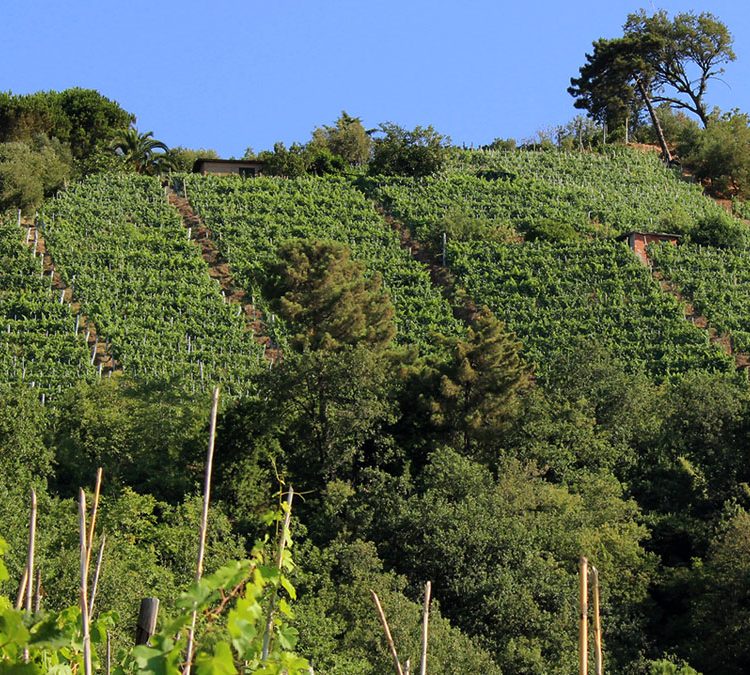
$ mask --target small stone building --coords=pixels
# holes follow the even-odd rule
[[[666,233],[632,231],[616,237],[620,240],[626,241],[631,249],[640,260],[645,264],[649,263],[647,248],[649,244],[667,242],[676,246],[682,235]]]
[[[262,174],[263,166],[263,162],[255,160],[236,160],[214,159],[205,159],[199,158],[194,162],[193,169],[194,173],[218,175],[239,175],[243,177],[255,177]]]

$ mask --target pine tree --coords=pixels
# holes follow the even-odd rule
[[[270,271],[266,290],[274,300],[272,305],[291,329],[293,347],[300,351],[325,349],[336,350],[346,346],[364,344],[374,349],[385,347],[395,335],[394,308],[387,293],[382,288],[382,281],[378,272],[365,277],[364,265],[351,259],[349,249],[342,244],[328,241],[294,240],[284,245],[280,251],[280,261]]]

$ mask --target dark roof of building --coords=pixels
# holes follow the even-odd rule
[[[263,166],[264,162],[260,160],[251,159],[229,159],[207,158],[197,158],[193,165],[193,172],[199,172],[204,163],[212,163],[229,165],[252,166]]]

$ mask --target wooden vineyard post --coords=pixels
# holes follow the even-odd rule
[[[41,568],[37,567],[36,582],[34,601],[34,612],[37,613],[40,611],[41,607],[42,587]]]
[[[212,470],[215,441],[219,399],[219,387],[216,386],[213,393],[210,422],[209,439],[204,480],[204,496],[199,535],[199,544],[195,580],[199,582],[202,577],[205,550],[211,487]],[[190,675],[193,655],[195,630],[198,612],[194,610],[188,635],[185,666],[182,675]]]
[[[29,525],[29,539],[27,559],[27,563],[25,608],[27,612],[31,612],[32,607],[34,568],[36,530],[37,508],[37,499],[35,490],[31,489],[31,505]]]
[[[80,540],[80,604],[82,621],[84,666],[84,671],[85,675],[91,675],[92,671],[91,651],[88,608],[87,571],[87,539],[86,516],[86,500],[84,490],[79,488],[79,518]]]
[[[579,598],[580,615],[579,632],[579,675],[588,675],[588,562],[585,556],[581,556],[579,563],[579,573],[580,577]]]
[[[404,672],[401,666],[393,639],[389,627],[386,617],[378,597],[374,590],[370,590],[371,596],[375,605],[386,639],[394,664],[396,675],[404,675]]]
[[[19,588],[15,606],[15,610],[20,610],[23,606],[23,601],[24,601],[26,585],[28,580],[28,567],[25,567],[23,571],[21,582]]]
[[[600,600],[599,577],[597,567],[591,566],[592,578],[592,583],[594,623],[595,659],[595,675],[603,675],[602,635],[601,631],[600,612]]]
[[[427,675],[428,634],[429,632],[429,612],[431,596],[431,582],[427,581],[425,587],[423,615],[422,630],[422,647],[420,667],[420,675]]]
[[[25,590],[25,609],[29,614],[32,610],[32,603],[34,580],[34,566],[37,512],[37,497],[34,489],[32,489],[30,496],[31,503],[29,525],[29,538],[25,579],[26,579]],[[29,651],[26,647],[23,651],[24,662],[28,662],[29,658]]]
[[[106,535],[103,534],[101,540],[94,576],[91,587],[89,601],[89,617],[93,616],[94,607],[102,565],[104,549],[106,541]]]
[[[159,607],[159,599],[155,597],[146,597],[141,600],[135,634],[135,645],[145,645],[156,631],[157,620]]]

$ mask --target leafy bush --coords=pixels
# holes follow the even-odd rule
[[[387,122],[380,125],[379,130],[383,135],[375,140],[369,170],[371,175],[397,175],[421,177],[432,175],[441,171],[446,161],[450,139],[438,133],[432,126],[424,127],[418,126],[410,131],[392,123]]]
[[[690,233],[690,239],[697,244],[713,246],[721,248],[732,248],[739,249],[746,248],[748,243],[748,236],[747,227],[726,213],[716,213],[702,218]]]
[[[678,149],[684,165],[687,165],[697,178],[705,183],[713,194],[724,196],[750,196],[750,115],[734,111],[719,118],[713,117],[706,129],[701,131],[690,130],[683,135]]]

